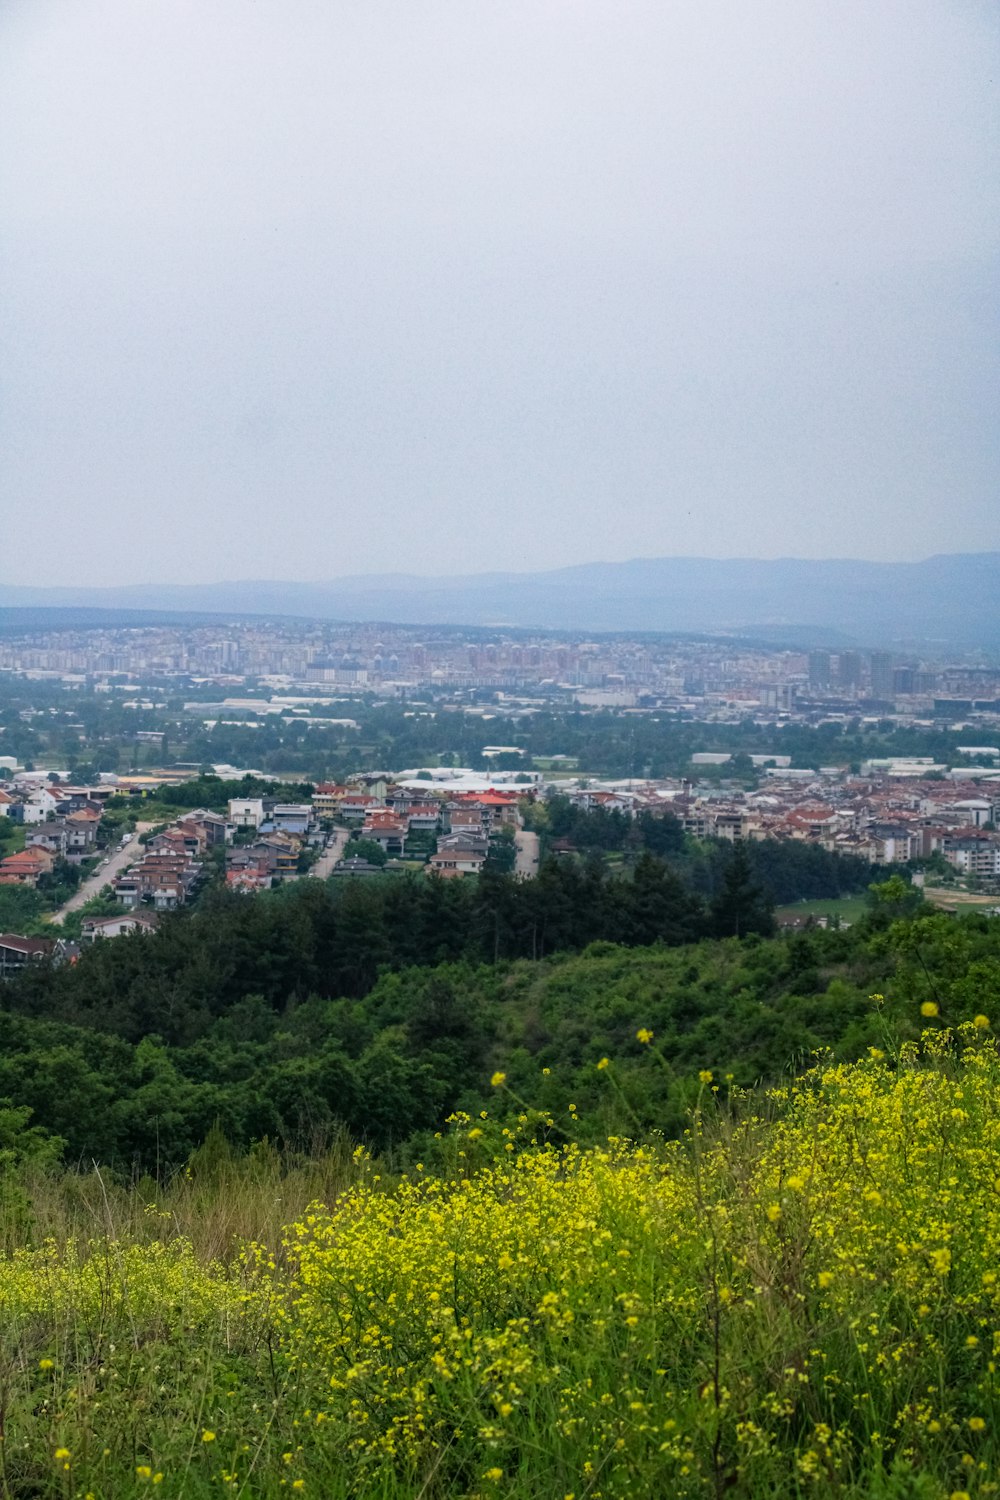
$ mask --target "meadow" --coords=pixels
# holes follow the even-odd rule
[[[781,924],[798,919],[803,924],[810,918],[826,917],[830,920],[853,923],[861,919],[868,909],[869,903],[864,895],[855,894],[850,896],[835,898],[821,898],[791,903],[778,907],[775,912],[776,920]]]
[[[264,1145],[238,1157],[215,1135],[171,1182],[117,1185],[101,1173],[9,1161],[0,1208],[7,1254],[0,1264],[0,1493],[2,1497],[273,1496],[599,1500],[622,1497],[825,1496],[962,1500],[997,1494],[1000,1465],[996,1363],[1000,1346],[1000,1062],[987,1015],[946,1030],[932,1001],[922,1002],[922,1038],[896,1045],[881,996],[871,997],[873,1023],[886,1039],[853,1064],[823,1056],[783,1087],[740,1092],[705,1069],[694,1079],[686,1130],[674,1141],[639,1130],[587,1145],[576,1139],[576,1102],[549,1114],[497,1070],[489,1110],[455,1115],[438,1139],[435,1171],[417,1161],[404,1173],[341,1138],[325,1154],[291,1159]],[[656,1033],[636,1015],[635,1036],[654,1070],[663,1065]],[[592,1063],[599,1086],[616,1095],[618,1066],[613,1056]]]

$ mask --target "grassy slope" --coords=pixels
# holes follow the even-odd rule
[[[480,1120],[455,1120],[450,1171],[387,1184],[364,1155],[285,1175],[272,1153],[235,1164],[217,1141],[156,1204],[147,1185],[108,1197],[94,1178],[35,1188],[55,1241],[0,1264],[5,1429],[0,1494],[35,1497],[242,1494],[536,1500],[536,1496],[651,1497],[828,1495],[923,1500],[997,1494],[1000,1407],[993,1368],[1000,1332],[995,1246],[1000,1227],[1000,1067],[990,1031],[968,1027],[959,1048],[938,1034],[895,1060],[827,1067],[798,1086],[743,1101],[735,1115],[717,1110],[712,1079],[702,1077],[683,1142],[591,1150],[541,1143],[550,1126],[539,1116],[488,1147]],[[65,1244],[64,1231],[94,1208],[92,1245]],[[256,1217],[260,1248],[225,1243],[225,1225],[247,1232]],[[218,1233],[193,1244],[183,1229],[209,1223]],[[306,1203],[316,1188],[325,1200],[345,1186],[334,1208]]]

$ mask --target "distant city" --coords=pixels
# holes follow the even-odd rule
[[[142,868],[124,874],[139,848],[115,855],[122,871],[88,874],[92,894],[109,884],[124,904],[139,900],[137,879],[169,879],[170,902],[184,903],[201,872],[198,839],[228,843],[252,808],[270,843],[226,854],[227,878],[250,890],[299,875],[319,853],[329,874],[345,851],[318,833],[318,818],[358,819],[364,845],[421,869],[476,874],[488,854],[489,827],[477,829],[471,853],[454,820],[492,791],[513,808],[520,797],[566,796],[574,806],[615,811],[628,819],[670,816],[694,839],[800,842],[875,865],[926,863],[996,892],[1000,882],[1000,663],[977,651],[922,655],[848,649],[791,650],[713,638],[604,635],[224,617],[205,622],[24,630],[0,638],[0,817],[23,831],[0,863],[0,883],[37,886],[44,858],[79,866],[111,846],[108,798],[145,799],[207,775],[240,786],[172,829],[161,828]],[[264,803],[253,779],[296,788]],[[457,867],[448,840],[458,838],[464,851]],[[56,880],[49,906],[66,899]]]
[[[963,716],[987,720],[1000,713],[1000,663],[977,651],[957,651],[938,657],[880,651],[768,648],[727,639],[579,635],[499,630],[233,619],[197,627],[171,624],[27,631],[0,638],[0,673],[101,691],[126,691],[145,683],[203,691],[213,686],[233,690],[218,697],[218,713],[257,714],[309,706],[288,703],[289,692],[326,693],[333,689],[401,699],[415,695],[519,695],[596,708],[672,710],[727,718],[760,712],[787,715],[812,723],[840,715],[877,714],[903,722]],[[265,689],[279,696],[272,706],[262,700]]]

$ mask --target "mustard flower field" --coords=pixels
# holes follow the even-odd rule
[[[874,1048],[859,1064],[817,1063],[788,1087],[722,1101],[707,1070],[684,1138],[583,1147],[526,1104],[515,1125],[458,1115],[442,1148],[450,1168],[391,1177],[361,1150],[344,1166],[342,1188],[301,1204],[279,1231],[266,1192],[257,1200],[258,1239],[235,1233],[213,1248],[186,1227],[178,1205],[94,1196],[94,1232],[26,1242],[0,1262],[0,1493],[2,1497],[273,1496],[599,1500],[611,1497],[832,1496],[961,1500],[1000,1494],[1000,1256],[1000,1063],[989,1023],[984,1015],[955,1032],[931,1030],[890,1057]],[[201,1211],[228,1225],[239,1221],[239,1174],[204,1186]],[[615,1059],[597,1064],[614,1087]]]

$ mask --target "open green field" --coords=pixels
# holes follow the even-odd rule
[[[823,898],[798,902],[778,907],[775,913],[777,921],[782,924],[786,924],[795,919],[804,921],[809,917],[825,916],[829,918],[838,917],[841,921],[852,923],[858,921],[868,909],[869,903],[867,894],[856,894],[842,898]]]

